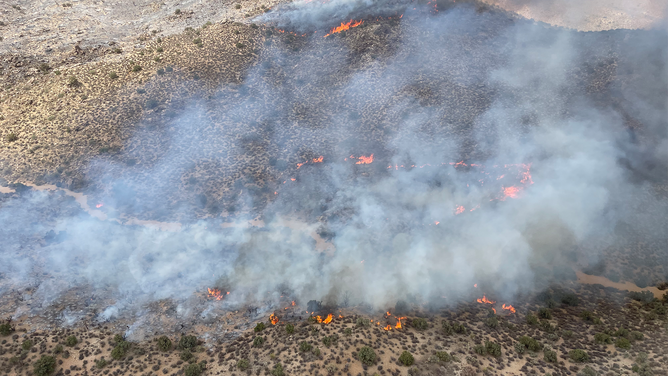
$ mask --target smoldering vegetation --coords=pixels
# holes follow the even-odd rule
[[[420,5],[403,6],[400,18],[376,20],[369,5],[365,23],[342,34],[299,36],[267,28],[257,64],[246,73],[242,86],[224,87],[211,98],[190,98],[192,106],[160,127],[138,130],[122,158],[140,161],[131,167],[113,159],[101,159],[90,165],[88,178],[98,189],[92,192],[113,218],[181,219],[183,226],[179,232],[167,232],[94,219],[74,209],[71,200],[39,192],[5,195],[0,212],[3,239],[0,295],[19,299],[15,292],[30,286],[32,294],[20,296],[34,314],[54,306],[61,295],[78,286],[88,285],[105,293],[91,314],[97,321],[131,316],[151,302],[162,299],[176,300],[178,318],[199,319],[207,308],[191,298],[211,285],[233,292],[219,303],[228,308],[252,305],[270,311],[284,293],[303,303],[313,299],[336,305],[347,291],[353,304],[367,303],[379,309],[409,295],[442,306],[467,297],[475,283],[503,299],[510,300],[573,278],[573,269],[600,261],[606,253],[625,253],[631,244],[645,243],[631,258],[654,259],[650,274],[658,279],[668,274],[665,248],[668,209],[666,199],[666,34],[664,30],[579,33],[518,20],[500,11],[463,4],[437,12]],[[325,14],[341,16],[344,8],[320,9],[312,16],[307,5],[276,11],[274,22],[309,19],[316,25]],[[257,214],[266,222],[263,228],[221,227],[231,217],[250,219]],[[335,250],[316,252],[311,232],[318,232],[333,243]],[[162,143],[159,154],[144,147],[159,136]],[[289,217],[299,217],[303,224],[298,230],[284,224]],[[15,303],[10,314],[24,315],[25,303]],[[360,157],[374,154],[373,162],[359,165]],[[223,156],[236,161],[230,166],[219,164]]]

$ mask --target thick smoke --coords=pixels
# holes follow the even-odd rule
[[[67,290],[86,284],[114,298],[96,318],[108,320],[156,300],[170,298],[180,302],[178,310],[184,317],[202,311],[188,303],[191,296],[213,285],[232,292],[223,303],[231,307],[252,304],[270,309],[285,292],[302,303],[315,298],[334,305],[348,290],[356,303],[368,303],[380,309],[408,296],[419,296],[435,304],[453,304],[479,283],[506,301],[570,276],[578,260],[584,263],[598,260],[602,250],[624,242],[615,232],[621,221],[649,241],[663,239],[668,208],[653,192],[651,183],[665,179],[666,111],[666,35],[662,31],[596,35],[543,27],[463,5],[433,15],[404,7],[400,23],[368,23],[364,31],[386,45],[385,49],[362,48],[358,39],[310,37],[301,49],[287,52],[279,46],[267,48],[240,88],[223,88],[213,102],[232,103],[235,110],[210,118],[205,100],[198,100],[165,129],[163,154],[150,165],[138,164],[129,168],[105,159],[90,166],[89,179],[106,188],[95,195],[117,211],[105,222],[75,211],[71,200],[39,191],[5,199],[0,210],[3,239],[0,294],[18,286],[35,286],[32,298],[46,308]],[[228,157],[241,161],[250,152],[258,152],[257,164],[275,156],[290,160],[291,166],[261,184],[276,195],[272,202],[260,207],[259,189],[253,194],[244,186],[234,186],[234,203],[206,190],[201,203],[212,209],[208,218],[189,220],[187,213],[199,209],[186,200],[177,203],[165,199],[195,166],[218,166],[216,159]],[[374,4],[315,5],[315,16],[309,16],[307,3],[275,13],[276,19],[310,25],[351,12],[372,13]],[[261,208],[263,228],[221,226],[231,205],[241,209]],[[184,220],[180,231],[173,232],[121,224],[124,214],[148,220],[147,212],[164,221]],[[232,140],[214,125],[229,122],[256,124]],[[330,234],[334,249],[317,252],[312,233]],[[291,162],[310,154],[326,156],[323,164],[308,163],[299,169]],[[625,38],[643,40],[629,53],[619,46]],[[66,238],[49,241],[41,239],[50,230],[66,233]],[[140,145],[152,136],[139,131],[128,145]],[[375,161],[367,165],[354,164],[359,156],[374,153]],[[140,158],[142,147],[136,146],[120,159]],[[520,187],[516,197],[503,197],[502,191],[510,186]],[[299,227],[288,221],[295,215],[301,216]],[[629,126],[629,118],[637,119],[642,127]],[[299,148],[286,140],[304,140]],[[532,179],[520,181],[528,171]],[[465,167],[450,165],[464,160]]]

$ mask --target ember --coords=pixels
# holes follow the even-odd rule
[[[465,211],[465,207],[463,206],[458,206],[455,211],[455,215],[461,214],[462,213]]]
[[[365,156],[361,156],[357,159],[360,159],[355,163],[358,164],[369,164],[373,162],[374,154],[371,154],[371,155],[367,157]]]
[[[208,290],[209,297],[212,297],[216,299],[217,300],[222,300],[224,296],[221,291],[222,290],[217,289],[213,288],[215,289],[208,288],[207,290]],[[226,293],[229,294],[229,292]]]

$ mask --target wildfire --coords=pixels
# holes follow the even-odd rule
[[[323,162],[324,157],[322,156],[320,156],[317,158],[312,159],[312,162],[315,163],[319,163]]]
[[[293,306],[295,306],[295,301],[292,301],[291,304]]]
[[[330,323],[333,319],[333,315],[330,313],[325,319],[324,321],[323,319],[323,323],[326,324]]]
[[[400,329],[402,328],[401,321],[402,319],[406,319],[406,317],[396,317],[397,321],[397,324],[395,326],[396,329]]]
[[[213,288],[215,289],[207,288],[209,296],[214,298],[217,300],[222,300],[224,296],[222,293],[220,289]],[[229,294],[229,292],[226,293]]]
[[[509,310],[511,313],[515,313],[516,311],[516,309],[511,305],[506,306],[504,303],[502,306],[503,311],[504,310]]]
[[[488,300],[484,294],[483,298],[479,299],[477,299],[477,302],[482,304],[486,303],[487,304],[494,304],[497,302],[489,300]]]
[[[357,21],[350,20],[349,22],[345,23],[342,22],[340,26],[337,27],[332,29],[329,33],[324,36],[325,37],[335,33],[339,33],[342,31],[348,30],[351,28],[356,27],[362,24],[363,24],[363,20]]]
[[[455,211],[455,215],[461,214],[462,213],[465,211],[465,207],[463,206],[458,206]]]
[[[517,198],[518,195],[520,191],[520,188],[513,186],[502,189],[504,197],[500,200],[506,200],[504,199],[508,197],[513,198]]]
[[[274,313],[272,313],[269,318],[272,325],[276,325],[279,321],[278,315],[277,317]]]
[[[100,208],[104,206],[104,204],[102,203],[100,203],[96,205],[96,208]]]
[[[372,163],[374,158],[374,154],[371,154],[371,155],[367,157],[365,156],[360,156],[357,161],[356,164],[368,164]]]
[[[392,327],[391,325],[388,325],[383,328],[383,329],[387,331],[389,331],[393,328]]]

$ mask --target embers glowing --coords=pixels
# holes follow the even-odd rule
[[[350,20],[349,22],[345,23],[342,22],[341,25],[331,30],[330,33],[327,34],[323,37],[326,37],[332,34],[339,33],[342,31],[348,30],[351,28],[353,28],[363,24],[363,20],[357,21]]]
[[[371,154],[371,155],[367,157],[365,156],[360,156],[357,161],[356,164],[368,164],[372,163],[374,158],[374,154]]]
[[[463,206],[458,206],[455,210],[455,215],[457,215],[463,213],[465,211],[465,207]]]
[[[217,300],[222,300],[224,296],[220,289],[218,289],[214,288],[214,289],[209,288],[207,289],[208,291],[209,297],[212,297],[216,299]],[[226,292],[225,296],[226,295],[231,293],[230,292]]]
[[[278,315],[277,317],[274,313],[272,313],[269,318],[270,322],[273,324],[271,325],[276,325],[279,321]]]

